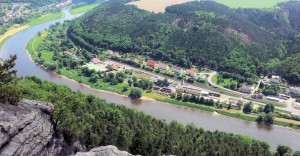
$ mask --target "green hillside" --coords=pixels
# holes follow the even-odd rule
[[[279,73],[277,69],[280,66],[275,66],[267,68],[265,64],[274,59],[284,60],[290,56],[299,52],[299,18],[300,2],[290,2],[281,4],[278,9],[263,10],[257,9],[231,9],[227,6],[210,1],[194,2],[171,6],[166,9],[166,13],[162,14],[156,14],[141,10],[134,6],[124,4],[123,1],[114,0],[105,3],[84,16],[73,22],[68,30],[68,36],[77,44],[90,51],[99,52],[107,48],[125,53],[132,52],[147,55],[157,60],[164,60],[188,68],[194,65],[232,73],[231,77],[237,80],[252,82],[258,76],[264,74],[277,74],[282,76],[290,82],[296,84],[300,82],[299,71],[296,71],[296,78],[288,73]]]

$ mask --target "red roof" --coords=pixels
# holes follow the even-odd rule
[[[96,64],[101,62],[100,59],[96,58],[94,58],[90,61]]]
[[[177,70],[182,70],[180,67],[174,66],[171,68]]]
[[[118,71],[119,65],[117,64],[113,64],[112,68],[117,71]]]
[[[195,73],[195,71],[190,69],[186,70],[187,73]]]
[[[73,53],[69,51],[64,51],[65,54],[69,55],[73,55]]]
[[[159,63],[158,66],[165,67],[169,66],[168,65],[163,63]]]
[[[154,67],[156,66],[156,62],[151,60],[149,60],[148,62],[147,60],[147,65],[153,67]]]

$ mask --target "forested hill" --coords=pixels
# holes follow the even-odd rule
[[[257,76],[262,74],[273,73],[281,75],[289,81],[293,83],[300,83],[300,69],[293,67],[294,75],[279,73],[278,69],[281,64],[280,60],[284,60],[294,54],[299,53],[300,40],[299,35],[299,24],[300,14],[296,14],[300,9],[300,2],[290,2],[280,4],[280,8],[271,10],[245,9],[231,9],[228,7],[211,1],[193,2],[167,7],[165,14],[155,14],[147,11],[141,10],[134,6],[125,4],[124,1],[116,0],[111,0],[98,7],[91,12],[80,18],[72,23],[68,30],[69,37],[76,43],[87,50],[95,52],[99,52],[105,49],[110,49],[122,52],[132,52],[149,55],[153,58],[171,62],[180,66],[189,67],[193,65],[210,68],[222,71],[227,71],[245,79],[253,80]]]

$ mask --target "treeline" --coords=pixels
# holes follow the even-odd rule
[[[285,60],[292,54],[298,53],[300,39],[296,36],[298,31],[296,24],[298,19],[293,16],[298,16],[298,14],[294,14],[286,20],[284,12],[298,13],[296,6],[291,9],[288,5],[299,5],[299,2],[291,2],[281,5],[281,9],[269,10],[245,9],[231,9],[226,6],[211,1],[197,2],[192,2],[171,6],[166,9],[166,13],[162,14],[156,14],[141,10],[134,6],[124,4],[124,1],[112,0],[101,5],[77,20],[73,21],[68,30],[68,35],[73,42],[85,49],[98,52],[104,49],[110,49],[122,52],[135,52],[139,54],[147,55],[157,60],[162,60],[170,62],[177,65],[189,68],[193,65],[212,68],[211,69],[233,73],[246,79],[255,79],[256,76],[265,75],[274,71],[264,65],[273,59]],[[295,74],[282,75],[285,74],[275,70],[274,74],[282,76],[289,82],[293,84],[299,84],[299,81],[294,80]],[[297,60],[289,60],[294,62]],[[295,75],[299,79],[299,75]]]
[[[161,120],[155,119],[142,113],[133,110],[120,105],[110,104],[91,95],[86,95],[76,92],[72,92],[69,88],[48,82],[44,82],[37,78],[33,77],[21,79],[19,84],[25,97],[31,99],[51,102],[55,104],[55,109],[53,117],[58,127],[68,139],[75,137],[82,143],[90,149],[98,146],[112,144],[123,150],[128,151],[133,154],[150,155],[172,154],[181,155],[271,155],[270,148],[268,144],[254,140],[250,138],[216,131],[210,132],[199,129],[191,125],[184,126],[176,122],[172,122],[168,124]]]

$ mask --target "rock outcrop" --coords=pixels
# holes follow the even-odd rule
[[[114,146],[108,145],[110,146],[103,146],[91,149],[89,152],[79,152],[74,156],[132,156],[131,154],[125,151],[120,151]]]
[[[49,103],[25,100],[17,106],[6,104],[0,104],[0,156],[21,155],[62,155],[68,155],[72,154],[72,148],[66,143],[61,134],[55,131],[51,119],[51,113],[54,109],[53,105]]]
[[[83,152],[87,149],[79,143],[80,142],[75,140],[67,143],[64,139],[63,135],[59,132],[55,130],[51,116],[52,111],[54,110],[54,106],[52,104],[45,102],[32,101],[28,100],[24,100],[17,106],[0,103],[0,156],[13,156],[17,155],[32,156],[61,156],[72,155],[78,152],[75,156],[132,156],[127,152],[123,151],[119,151],[115,146],[103,146],[96,148],[92,149],[88,152]]]

